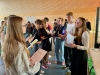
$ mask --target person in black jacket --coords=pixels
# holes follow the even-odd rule
[[[88,30],[91,30],[91,24],[88,20],[87,18],[86,21],[86,26]]]
[[[67,28],[67,22],[68,24],[67,19],[65,19],[65,21],[64,26],[66,30]]]
[[[42,20],[42,24],[43,26],[41,27],[44,27],[40,29],[41,34],[42,44],[43,49],[47,51],[47,54],[44,56],[43,61],[43,66],[42,67],[46,69],[48,68],[47,64],[51,64],[52,63],[48,62],[48,57],[49,53],[51,50],[51,44],[49,40],[49,39],[51,36],[51,34],[47,27],[49,26],[46,25],[46,21]]]

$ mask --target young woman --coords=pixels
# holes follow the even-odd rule
[[[47,54],[44,56],[43,61],[43,66],[42,67],[46,69],[48,68],[47,64],[51,64],[52,63],[48,62],[48,57],[49,53],[51,50],[51,44],[49,40],[49,39],[51,36],[50,31],[46,28],[49,26],[46,25],[46,21],[42,20],[42,22],[43,28],[40,28],[41,36],[43,49],[47,51]],[[42,26],[41,25],[41,27],[42,27]]]
[[[75,27],[76,25],[75,31],[73,35],[75,36],[74,43],[72,43],[71,42],[70,47],[74,48],[72,49],[73,51],[71,65],[71,75],[87,75],[87,51],[85,50],[88,50],[89,46],[89,35],[87,31],[86,30],[86,23],[84,18],[80,17],[79,17],[76,22]]]
[[[6,71],[7,75],[29,75],[27,74],[33,75],[39,71],[40,67],[40,63],[38,62],[37,62],[32,66],[30,66],[30,55],[28,50],[27,50],[25,41],[23,35],[22,28],[21,24],[22,26],[22,20],[24,20],[20,17],[16,16],[13,16],[9,17],[7,21],[7,25],[5,39],[4,41],[2,51],[3,49],[2,53],[2,57],[4,61],[6,69]]]

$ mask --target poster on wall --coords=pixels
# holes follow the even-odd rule
[[[34,24],[35,24],[35,21],[37,19],[33,16],[28,16],[27,18],[26,16],[27,23],[29,21]]]

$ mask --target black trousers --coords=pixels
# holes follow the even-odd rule
[[[71,64],[72,52],[72,48],[70,48],[66,46],[64,46],[64,53],[65,63],[68,68],[69,66],[70,71],[71,69]]]

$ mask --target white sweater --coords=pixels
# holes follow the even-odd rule
[[[77,45],[77,49],[84,50],[88,50],[89,48],[89,34],[86,30],[84,33],[83,31],[82,38],[82,43],[84,46]]]
[[[32,66],[28,66],[30,65],[30,61],[25,50],[24,49],[24,48],[21,43],[18,44],[19,48],[19,52],[16,58],[14,59],[13,66],[11,66],[8,70],[6,67],[6,71],[7,75],[33,75],[39,71],[40,67],[40,63],[38,62],[37,61],[33,67]],[[2,54],[3,59],[4,57],[2,52]],[[22,59],[23,56],[23,61]],[[5,61],[3,62],[5,63]],[[7,65],[5,65],[5,66],[6,66]]]

